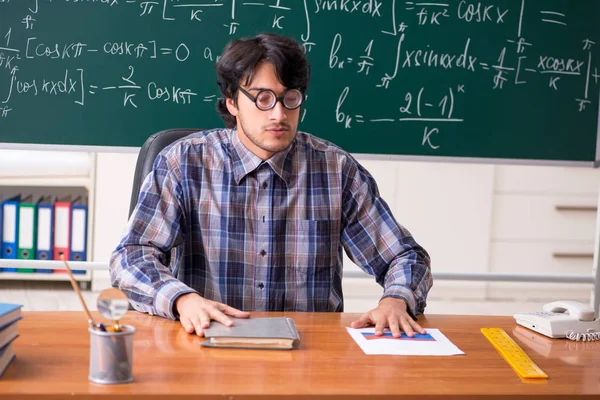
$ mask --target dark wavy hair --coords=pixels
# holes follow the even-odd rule
[[[310,80],[310,66],[302,47],[293,39],[270,33],[263,33],[254,37],[234,40],[227,45],[216,65],[217,80],[222,96],[217,102],[217,110],[223,119],[226,127],[231,128],[236,127],[236,118],[228,112],[225,102],[225,98],[231,98],[236,102],[239,87],[243,84],[248,85],[253,79],[256,67],[264,61],[273,64],[279,80],[285,87],[298,89],[305,94]]]

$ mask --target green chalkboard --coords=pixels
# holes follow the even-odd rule
[[[269,31],[291,36],[304,45],[314,70],[299,128],[332,141],[351,152],[361,154],[581,162],[597,161],[600,65],[600,2],[593,0],[443,0],[436,2],[381,0],[176,0],[0,0],[0,143],[139,147],[152,132],[175,127],[217,127],[223,125],[214,108],[218,93],[214,69],[215,61],[229,39]]]

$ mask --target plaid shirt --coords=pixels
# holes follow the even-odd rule
[[[176,319],[173,308],[175,299],[185,293],[196,292],[205,298],[224,303],[241,310],[272,311],[343,311],[342,274],[343,248],[351,259],[383,287],[383,297],[404,298],[414,316],[423,312],[432,283],[429,255],[393,217],[385,201],[381,199],[374,179],[351,155],[331,143],[299,131],[289,148],[264,161],[249,151],[240,141],[235,130],[217,129],[192,134],[165,149],[155,160],[153,171],[146,177],[136,206],[124,235],[110,260],[111,281],[127,293],[135,310]]]

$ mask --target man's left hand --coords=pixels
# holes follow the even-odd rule
[[[408,336],[413,337],[415,333],[425,334],[426,332],[417,322],[413,320],[407,311],[407,305],[405,301],[397,298],[387,297],[380,301],[377,307],[364,314],[357,320],[351,323],[351,327],[356,329],[365,327],[371,325],[375,325],[375,335],[382,335],[384,328],[388,327],[394,337],[400,337],[403,330]]]

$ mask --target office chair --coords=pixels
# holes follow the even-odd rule
[[[186,128],[174,128],[160,131],[151,135],[145,142],[141,148],[137,160],[134,175],[130,204],[129,215],[131,215],[137,203],[140,190],[144,180],[148,174],[152,169],[155,158],[160,152],[164,148],[175,141],[192,133],[200,131],[202,129]]]
[[[142,146],[138,155],[135,169],[130,203],[129,216],[133,213],[138,200],[140,189],[146,177],[152,169],[154,161],[159,152],[170,144],[192,133],[200,131],[202,129],[186,128],[175,128],[160,131],[149,136]],[[177,249],[173,248],[167,262],[170,264],[172,260],[177,260]],[[129,304],[128,309],[133,310],[133,306]]]

